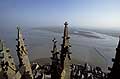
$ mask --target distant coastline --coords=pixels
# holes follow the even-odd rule
[[[79,30],[76,28],[70,28],[70,34],[79,35],[90,38],[103,39],[105,39],[99,36],[94,34],[95,32],[94,31],[90,31],[82,29],[79,29]],[[63,33],[63,29],[60,27],[41,27],[39,28],[31,28],[34,30],[43,30],[52,32],[57,33]],[[96,33],[97,33],[97,32],[96,31]]]

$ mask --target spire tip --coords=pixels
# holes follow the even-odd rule
[[[68,25],[67,21],[66,23],[65,21],[64,25]]]

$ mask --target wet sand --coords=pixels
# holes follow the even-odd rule
[[[72,58],[74,58],[81,61],[89,63],[92,65],[97,65],[103,68],[103,69],[107,69],[107,67],[112,65],[111,58],[114,57],[115,53],[115,49],[117,45],[118,39],[118,38],[110,36],[103,34],[98,33],[89,31],[90,32],[83,30],[86,31],[81,33],[81,32],[82,31],[78,30],[80,32],[76,32],[75,33],[76,29],[75,31],[72,31],[72,32],[70,36],[71,37],[70,42],[72,46],[71,50],[72,52]],[[50,52],[52,48],[52,40],[55,36],[58,42],[57,45],[58,46],[58,50],[60,50],[60,46],[62,42],[62,32],[54,32],[49,30],[37,29],[25,29],[24,31],[23,29],[23,34],[26,40],[25,41],[26,44],[29,51],[29,56],[31,61],[36,59],[43,58],[49,58],[51,56],[51,52]],[[2,38],[6,41],[7,47],[9,47],[11,50],[12,55],[17,59],[17,57],[15,50],[16,50],[16,46],[15,48],[16,42],[15,40],[16,36],[16,31],[12,31],[12,32],[7,32],[3,34],[1,34],[0,38]],[[88,34],[92,34],[92,36],[90,35]],[[8,34],[9,33],[9,37]],[[19,60],[15,60],[17,61]]]

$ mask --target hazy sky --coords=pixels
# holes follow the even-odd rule
[[[72,26],[79,26],[92,27],[109,28],[116,27],[120,27],[120,0],[0,0],[0,27],[8,26],[10,27],[18,25],[28,26],[32,27],[37,26],[35,27],[42,26],[57,26],[62,25],[64,21],[68,21],[71,25]]]

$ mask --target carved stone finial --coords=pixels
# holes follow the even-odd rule
[[[63,24],[66,26],[69,24],[66,22]]]

